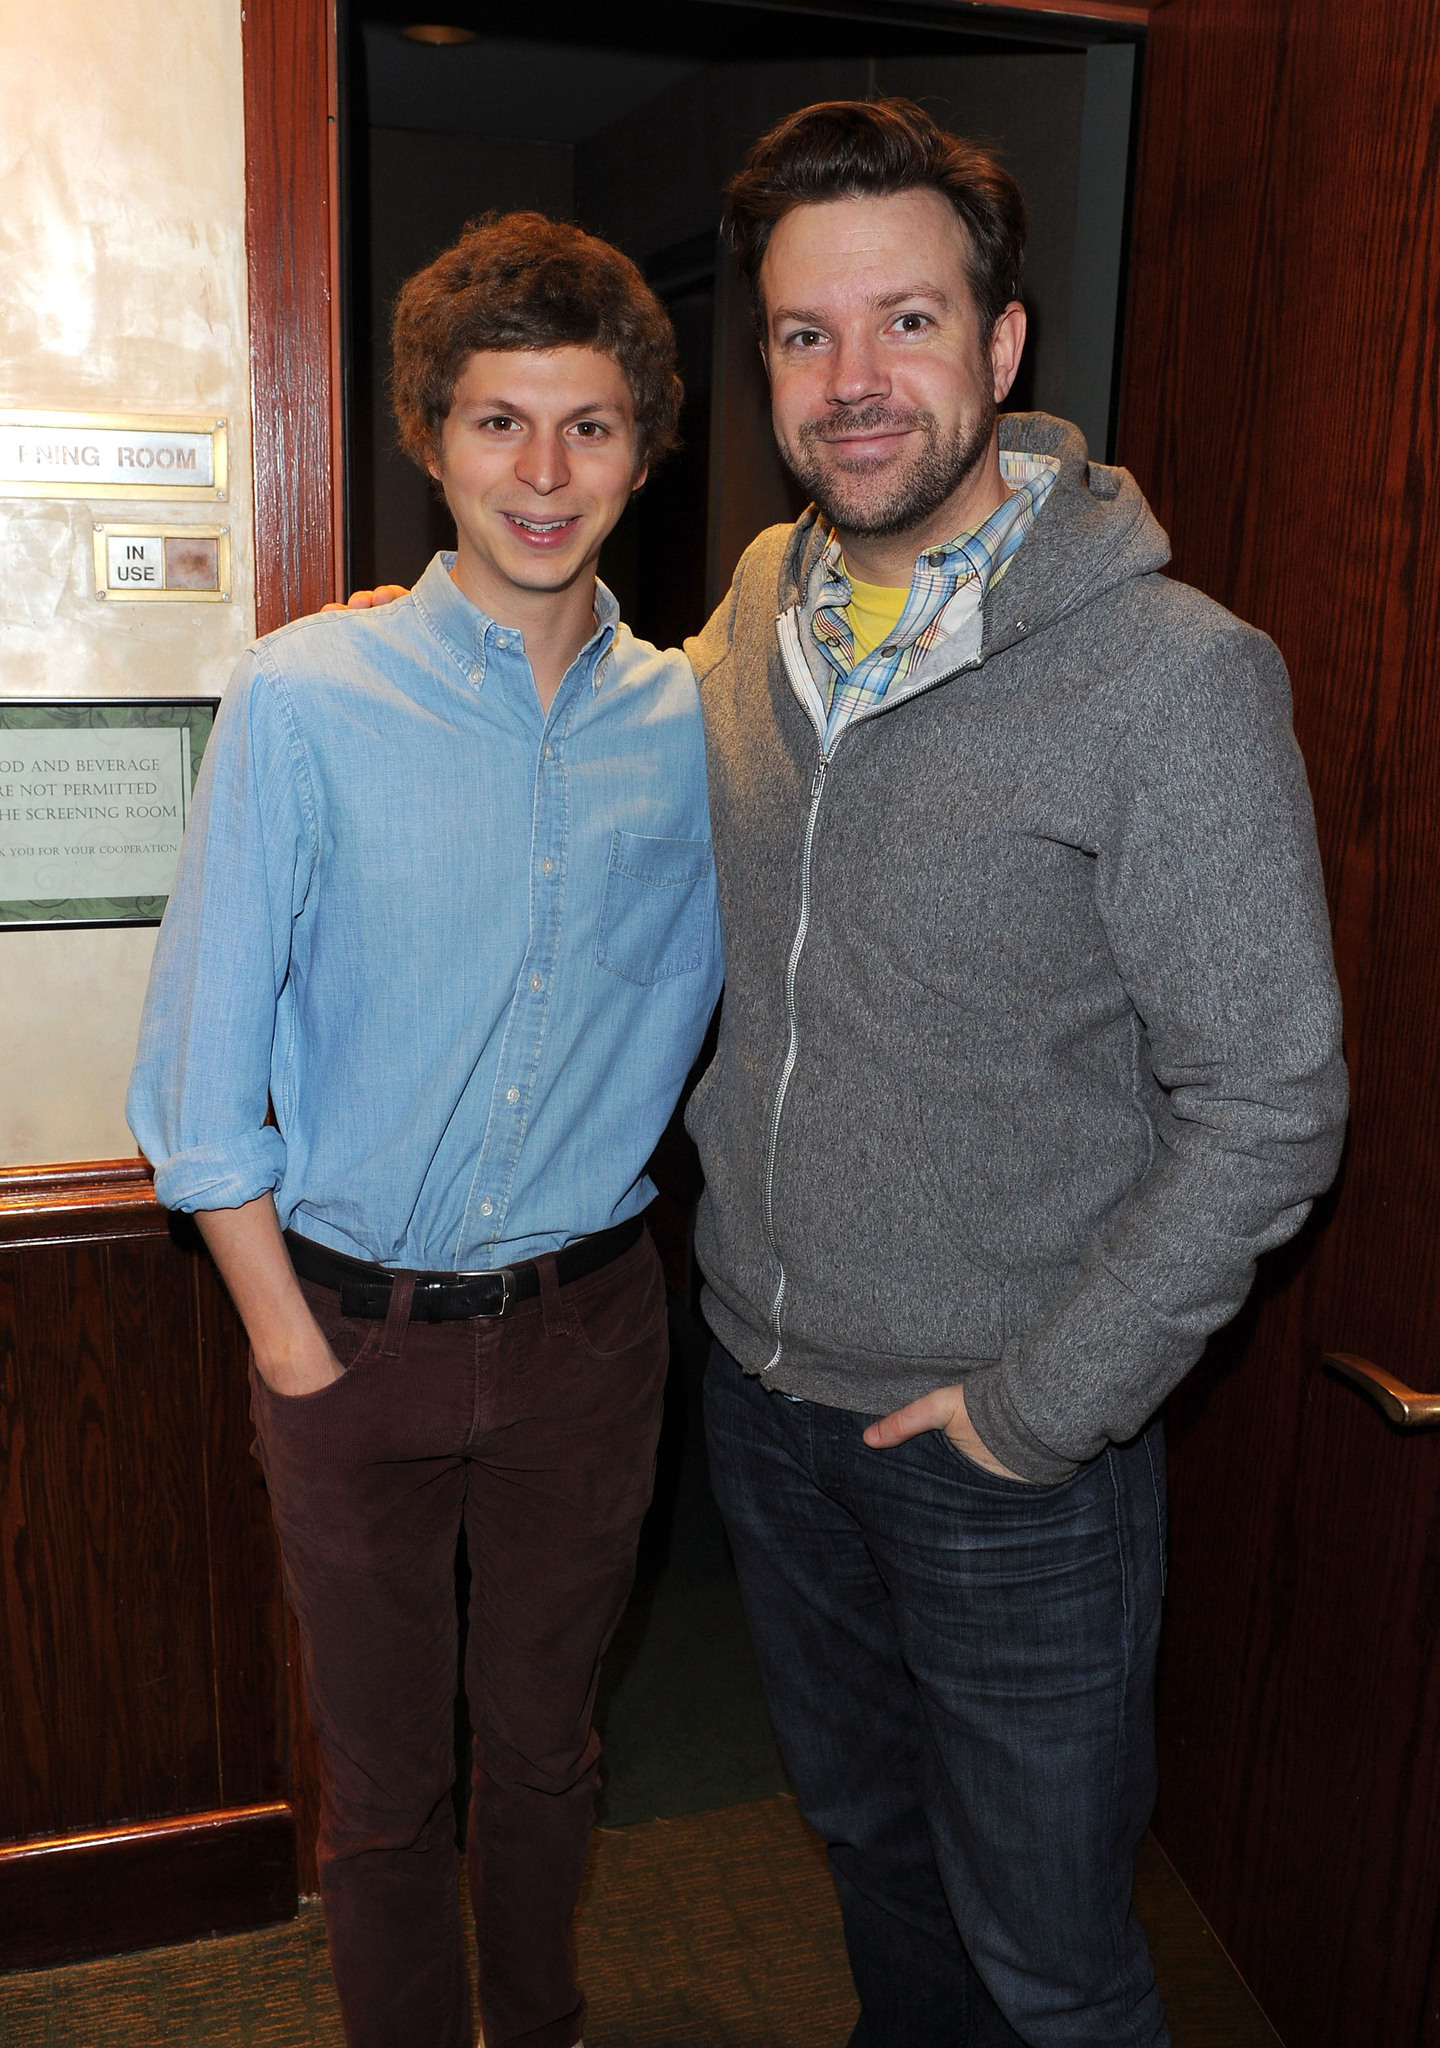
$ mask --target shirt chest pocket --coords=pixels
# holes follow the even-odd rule
[[[713,855],[709,841],[645,836],[617,828],[613,835],[599,922],[597,956],[600,966],[631,982],[647,986],[701,968],[714,920]]]

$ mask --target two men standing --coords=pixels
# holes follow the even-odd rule
[[[1089,463],[1077,432],[1040,414],[996,421],[1022,351],[1023,201],[1002,167],[901,101],[807,108],[762,140],[730,190],[728,231],[756,297],[781,449],[815,501],[796,527],[761,535],[689,656],[700,682],[727,981],[719,1050],[689,1109],[707,1180],[696,1240],[717,1347],[706,1392],[712,1462],[781,1745],[804,1810],[828,1841],[862,2010],[853,2048],[1167,2041],[1129,1881],[1154,1789],[1150,1693],[1163,1567],[1163,1467],[1154,1410],[1333,1173],[1345,1109],[1337,1006],[1308,797],[1274,648],[1206,600],[1161,577],[1166,543],[1129,476]],[[227,701],[162,944],[133,1101],[162,1198],[198,1210],[256,1343],[256,1411],[326,1755],[327,1909],[354,2042],[462,2039],[451,1921],[434,1944],[394,1828],[376,1859],[374,1789],[410,1728],[410,1671],[425,1666],[426,1759],[405,1809],[433,1874],[444,1858],[436,1715],[448,1653],[439,1554],[464,1518],[481,1594],[471,1633],[500,1623],[513,1689],[498,1707],[478,1648],[469,1673],[478,1749],[471,1850],[489,2047],[573,2048],[583,2008],[519,2000],[499,1956],[534,1921],[559,1988],[588,1771],[588,1674],[617,1611],[653,1441],[653,1268],[610,1236],[644,1205],[643,1161],[696,1044],[718,976],[695,717],[682,670],[615,632],[587,552],[643,467],[649,416],[624,324],[550,328],[501,318],[455,327],[420,444],[457,512],[460,557],[367,621],[295,627],[263,644]],[[376,1686],[390,1708],[356,1751],[345,1684],[425,1584],[425,1616]],[[406,2030],[400,2000],[444,1947],[452,1973],[446,2030]],[[589,451],[558,482],[552,451],[630,431],[627,482],[587,487]],[[562,1563],[595,1516],[611,1547],[583,1594]],[[431,1295],[458,1331],[406,1322]],[[624,1505],[601,1502],[624,1443]],[[293,1228],[291,1278],[268,1190]],[[607,1289],[599,1330],[581,1292]]]

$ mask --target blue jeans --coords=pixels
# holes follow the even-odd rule
[[[868,1416],[768,1393],[716,1344],[707,1377],[706,1409],[713,1482],[731,1541],[778,1740],[803,1812],[828,1845],[862,2012],[850,2048],[1073,2048],[1168,2048],[1170,2039],[1144,1935],[1130,1907],[1134,1859],[1155,1795],[1152,1683],[1162,1592],[1165,1509],[1160,1425],[1054,1486],[1034,1486],[989,1475],[933,1431],[883,1453],[862,1443]]]

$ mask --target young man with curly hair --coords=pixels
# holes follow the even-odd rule
[[[465,1676],[475,1741],[467,1859],[478,1933],[481,2017],[488,2048],[575,2048],[584,2024],[570,1925],[593,1820],[598,1746],[591,1722],[600,1657],[625,1603],[651,1481],[667,1352],[663,1275],[639,1216],[653,1193],[644,1169],[700,1045],[720,982],[720,956],[698,696],[686,661],[633,639],[595,573],[600,546],[674,433],[680,395],[669,319],[626,257],[576,229],[523,213],[480,223],[404,288],[396,311],[394,393],[404,446],[439,482],[457,524],[457,546],[388,606],[291,624],[249,650],[226,692],[158,944],[128,1111],[165,1205],[194,1213],[250,1334],[253,1412],[322,1756],[321,1886],[334,1975],[351,2048],[470,2048],[472,2026],[457,1893],[452,1794],[457,1641],[454,1562],[462,1533],[472,1573]]]

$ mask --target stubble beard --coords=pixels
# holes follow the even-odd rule
[[[997,418],[997,407],[992,399],[943,439],[933,413],[896,410],[880,404],[836,411],[821,420],[804,422],[798,430],[795,450],[781,449],[782,456],[823,517],[840,532],[873,539],[895,537],[924,525],[975,472],[986,456]],[[922,437],[911,455],[898,464],[824,457],[828,442],[838,434],[879,431],[915,431]]]

